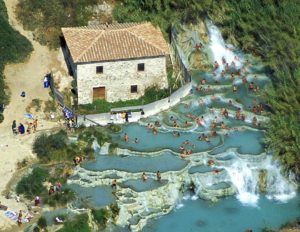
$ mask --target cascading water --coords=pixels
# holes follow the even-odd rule
[[[92,147],[97,154],[100,150],[100,146],[97,141],[96,139],[95,139],[92,144]]]
[[[245,159],[237,159],[231,166],[222,166],[227,172],[231,182],[235,187],[237,191],[237,197],[242,203],[250,205],[256,205],[258,201],[259,197],[259,170],[265,170],[267,178],[266,185],[266,193],[268,198],[276,200],[281,202],[285,202],[296,196],[295,186],[285,178],[283,176],[280,171],[280,167],[274,162],[272,160],[270,156],[267,156],[262,162],[258,163],[250,162]]]
[[[224,40],[218,28],[209,21],[207,21],[206,24],[208,29],[209,37],[209,47],[212,53],[214,61],[217,61],[220,66],[223,62],[222,61],[223,57],[229,65],[234,61],[236,66],[238,67],[240,66],[242,62],[242,58],[237,58],[233,51],[234,47],[231,45],[227,45]]]
[[[269,199],[273,199],[282,202],[286,202],[292,198],[296,196],[295,186],[288,180],[282,176],[280,167],[276,162],[272,162],[271,157],[268,157],[265,162],[265,166],[267,170],[267,181],[266,185],[267,192],[267,196]]]
[[[256,142],[263,136],[260,128],[252,128],[252,118],[254,114],[250,112],[249,106],[253,100],[259,99],[259,94],[250,92],[247,85],[240,79],[247,73],[247,81],[259,82],[254,77],[254,69],[245,67],[244,56],[236,52],[232,46],[226,45],[217,27],[207,21],[209,43],[196,50],[194,46],[200,38],[194,33],[185,29],[185,37],[181,39],[185,46],[176,45],[185,65],[189,66],[192,59],[188,54],[193,53],[201,54],[211,50],[212,60],[208,67],[216,60],[221,66],[214,71],[210,70],[208,74],[201,71],[199,76],[193,76],[193,82],[206,89],[210,85],[211,91],[193,90],[193,94],[182,100],[180,104],[171,109],[156,116],[146,118],[139,124],[130,124],[122,127],[122,133],[126,133],[132,138],[139,136],[139,143],[123,143],[122,134],[113,136],[113,142],[117,142],[127,150],[119,150],[119,154],[126,154],[127,158],[119,156],[97,156],[101,161],[102,168],[109,166],[109,170],[102,171],[99,164],[99,172],[78,173],[82,179],[90,179],[85,184],[90,186],[110,184],[112,178],[117,178],[120,185],[117,189],[120,207],[120,225],[128,225],[128,220],[133,217],[139,218],[139,215],[146,215],[150,218],[162,215],[175,207],[177,209],[189,205],[184,201],[204,199],[215,201],[222,197],[236,194],[236,198],[231,198],[241,211],[250,208],[249,212],[265,206],[260,202],[264,200],[271,202],[260,193],[260,174],[263,169],[266,173],[265,180],[265,195],[270,199],[283,202],[287,201],[296,195],[294,186],[282,176],[279,166],[263,153],[263,145],[261,150],[256,148],[261,146],[260,142]],[[162,178],[166,184],[155,187],[149,191],[140,192],[132,188],[130,192],[121,186],[127,179],[139,179],[143,171],[153,172],[153,179],[158,169],[162,174]],[[237,69],[246,70],[241,76],[237,75],[237,70],[233,68],[226,72],[224,78],[220,78],[220,73],[224,68],[223,57],[230,66],[233,60]],[[160,156],[167,151],[162,149],[170,149],[175,152],[162,159],[149,168],[151,159],[155,156]],[[100,147],[95,140],[92,146],[98,154],[108,154],[108,144]],[[195,196],[182,195],[182,186],[186,186],[186,190],[193,181]],[[145,125],[160,121],[159,133],[155,135]],[[179,149],[182,146],[193,151],[192,154],[181,159]],[[130,155],[149,160],[138,163],[139,170],[135,161],[124,162]],[[237,108],[241,108],[247,118],[243,121],[235,118]],[[217,117],[216,136],[211,136],[211,125]],[[235,95],[231,91],[233,83],[237,84],[242,91]],[[201,141],[197,138],[203,134],[210,136],[210,142]],[[221,108],[228,110],[228,117],[220,116]],[[220,125],[223,120],[228,128],[221,130]],[[176,161],[186,162],[186,165],[175,165]],[[248,101],[237,101],[245,95]],[[174,118],[179,125],[174,128],[173,123]],[[208,161],[214,159],[214,165],[208,165]],[[189,171],[194,167],[199,167],[194,173]],[[220,216],[225,215],[224,211],[219,210]],[[256,115],[259,121],[264,115]],[[230,78],[231,73],[235,75],[234,80]],[[200,118],[201,122],[197,123],[195,118]],[[205,78],[206,84],[199,83]],[[251,58],[248,65],[253,65]],[[213,206],[218,208],[222,203]],[[142,151],[132,153],[131,150]],[[149,154],[149,150],[156,151]],[[167,172],[162,169],[168,167]],[[241,208],[239,202],[244,203]],[[160,212],[155,216],[153,212]],[[113,172],[117,177],[111,176]],[[79,177],[78,183],[82,183]],[[149,181],[142,184],[147,185]],[[188,126],[184,124],[188,121]],[[186,144],[187,139],[190,144]],[[223,230],[227,232],[233,230]],[[214,214],[211,218],[215,218]]]
[[[242,203],[251,205],[255,205],[257,202],[259,198],[258,191],[258,179],[256,175],[254,175],[253,169],[250,168],[250,165],[243,161],[237,161],[234,163],[229,167],[223,167],[227,172],[233,185],[236,187],[237,193],[237,197]]]

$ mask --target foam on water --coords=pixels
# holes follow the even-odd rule
[[[224,39],[223,39],[221,34],[217,27],[210,22],[207,22],[209,37],[209,48],[211,49],[214,59],[214,61],[217,61],[221,66],[222,62],[222,58],[224,57],[229,64],[229,66],[233,60],[238,68],[242,63],[240,57],[239,60],[235,59],[236,56],[233,51],[234,49],[235,48],[231,45],[226,45]]]

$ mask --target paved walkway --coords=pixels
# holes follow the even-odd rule
[[[144,115],[142,115],[140,111],[136,112],[132,112],[132,117],[129,118],[129,122],[136,122],[143,118],[151,116],[157,114],[170,108],[174,106],[180,102],[183,97],[187,96],[190,92],[192,87],[192,83],[188,83],[173,93],[170,97],[162,99],[152,103],[146,105],[140,106],[128,107],[118,108],[112,109],[112,112],[118,112],[134,110],[139,109],[143,109]],[[125,123],[124,119],[117,119],[117,117],[111,117],[110,111],[109,113],[96,114],[86,115],[78,115],[78,125],[92,126],[97,125],[106,125],[112,123],[120,124]]]

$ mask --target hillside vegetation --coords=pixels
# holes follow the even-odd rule
[[[3,72],[4,70],[5,64],[10,63],[21,62],[30,54],[32,50],[32,46],[30,42],[23,36],[18,32],[13,29],[10,25],[8,21],[8,17],[5,5],[3,0],[0,0],[0,104],[7,104],[9,99],[8,94],[4,80],[4,76]]]
[[[17,9],[17,14],[18,18],[22,23],[25,29],[29,30],[34,31],[35,38],[43,45],[47,45],[51,48],[55,48],[59,47],[59,37],[61,34],[61,27],[80,26],[87,25],[88,21],[92,17],[92,13],[88,10],[88,6],[91,6],[96,4],[100,1],[96,0],[20,0]]]
[[[245,51],[261,57],[272,79],[273,86],[270,86],[266,91],[266,96],[265,100],[271,105],[273,113],[270,116],[270,121],[267,132],[267,140],[269,147],[275,151],[275,155],[282,163],[286,171],[291,170],[299,176],[300,172],[300,81],[300,6],[299,1],[295,0],[286,1],[272,0],[246,0],[237,2],[236,0],[217,1],[213,0],[204,0],[200,1],[194,0],[167,0],[163,1],[157,0],[126,0],[119,1],[114,10],[114,16],[119,22],[138,21],[143,21],[148,20],[161,27],[166,33],[171,23],[186,22],[195,22],[198,17],[208,17],[221,28],[225,39],[241,48]]]

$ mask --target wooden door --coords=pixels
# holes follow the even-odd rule
[[[95,87],[97,88],[93,88],[93,100],[101,99],[105,99],[105,87]]]

